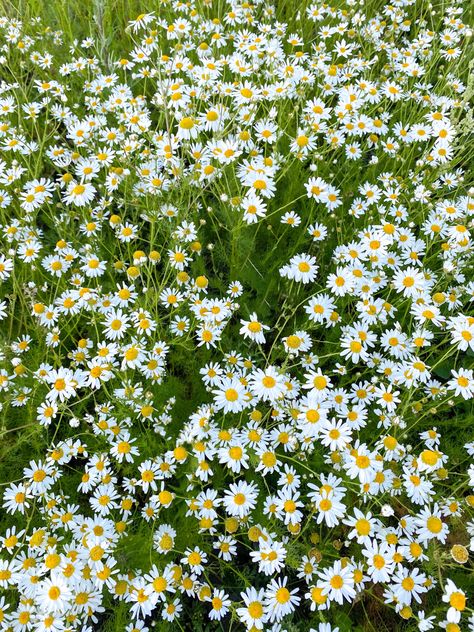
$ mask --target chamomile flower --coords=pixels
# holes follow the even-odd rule
[[[243,592],[241,594],[243,605],[242,607],[237,608],[236,613],[240,621],[250,629],[253,627],[257,630],[262,630],[267,620],[267,615],[265,605],[265,591],[263,588],[258,590],[253,587],[249,587]]]
[[[217,410],[222,409],[225,414],[231,412],[236,413],[241,411],[246,407],[248,400],[246,396],[246,390],[241,381],[234,378],[221,379],[218,389],[213,390],[215,396],[214,403]]]
[[[265,603],[268,619],[271,622],[275,621],[278,622],[285,616],[295,610],[301,600],[298,594],[298,589],[294,589],[290,590],[287,586],[288,578],[283,576],[283,578],[273,579],[267,587],[265,591]]]
[[[257,486],[249,484],[244,481],[240,481],[237,483],[231,484],[228,490],[226,490],[222,501],[226,511],[231,516],[237,516],[241,518],[247,515],[256,505],[256,500],[258,496]]]
[[[284,376],[279,373],[275,367],[269,366],[264,370],[258,369],[251,374],[249,385],[253,394],[264,401],[274,402],[283,396],[286,389],[284,381]]]
[[[341,561],[337,560],[333,566],[319,572],[320,583],[322,590],[322,594],[327,596],[329,600],[334,601],[342,605],[345,599],[349,601],[355,596],[354,581],[354,574],[353,569],[350,564],[343,567]]]
[[[245,338],[249,338],[253,341],[261,344],[265,342],[265,338],[264,331],[269,329],[269,327],[260,322],[259,322],[257,314],[255,312],[250,315],[250,320],[246,321],[246,320],[241,319],[240,324],[241,322],[240,334]]]

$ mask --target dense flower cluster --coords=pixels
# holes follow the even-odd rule
[[[311,4],[292,28],[278,20],[271,4],[234,0],[224,3],[171,2],[165,10],[138,15],[122,36],[129,46],[121,59],[109,55],[90,37],[65,50],[62,34],[37,21],[28,24],[1,18],[0,167],[2,348],[0,378],[5,442],[21,423],[34,428],[47,446],[42,456],[28,455],[16,480],[2,481],[3,527],[0,542],[0,631],[87,632],[100,629],[109,611],[123,607],[123,630],[144,632],[161,620],[191,631],[193,608],[225,629],[332,632],[356,629],[358,607],[373,601],[399,622],[412,621],[415,629],[474,630],[472,596],[466,593],[474,548],[474,440],[451,430],[458,410],[469,420],[474,391],[473,191],[467,181],[468,152],[466,124],[472,87],[463,85],[461,52],[470,34],[456,2],[434,17],[418,16],[415,0],[399,0],[367,15],[363,3]]]

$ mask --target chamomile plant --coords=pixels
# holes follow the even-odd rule
[[[143,1],[132,15],[133,2],[25,2],[24,12],[8,6],[0,20],[0,498],[0,632],[148,632],[153,629],[331,632],[382,630],[474,632],[472,579],[474,548],[474,315],[472,81],[470,6],[457,0],[431,4],[424,0],[312,2],[244,0]]]

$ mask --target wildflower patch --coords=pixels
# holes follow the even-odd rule
[[[227,0],[145,2],[139,16],[126,15],[110,1],[77,3],[45,4],[43,16],[14,15],[10,6],[0,23],[0,632],[59,632],[193,630],[337,632],[378,630],[474,630],[472,582],[474,545],[474,314],[472,86],[469,82],[469,9],[461,2],[335,0],[334,4]]]

